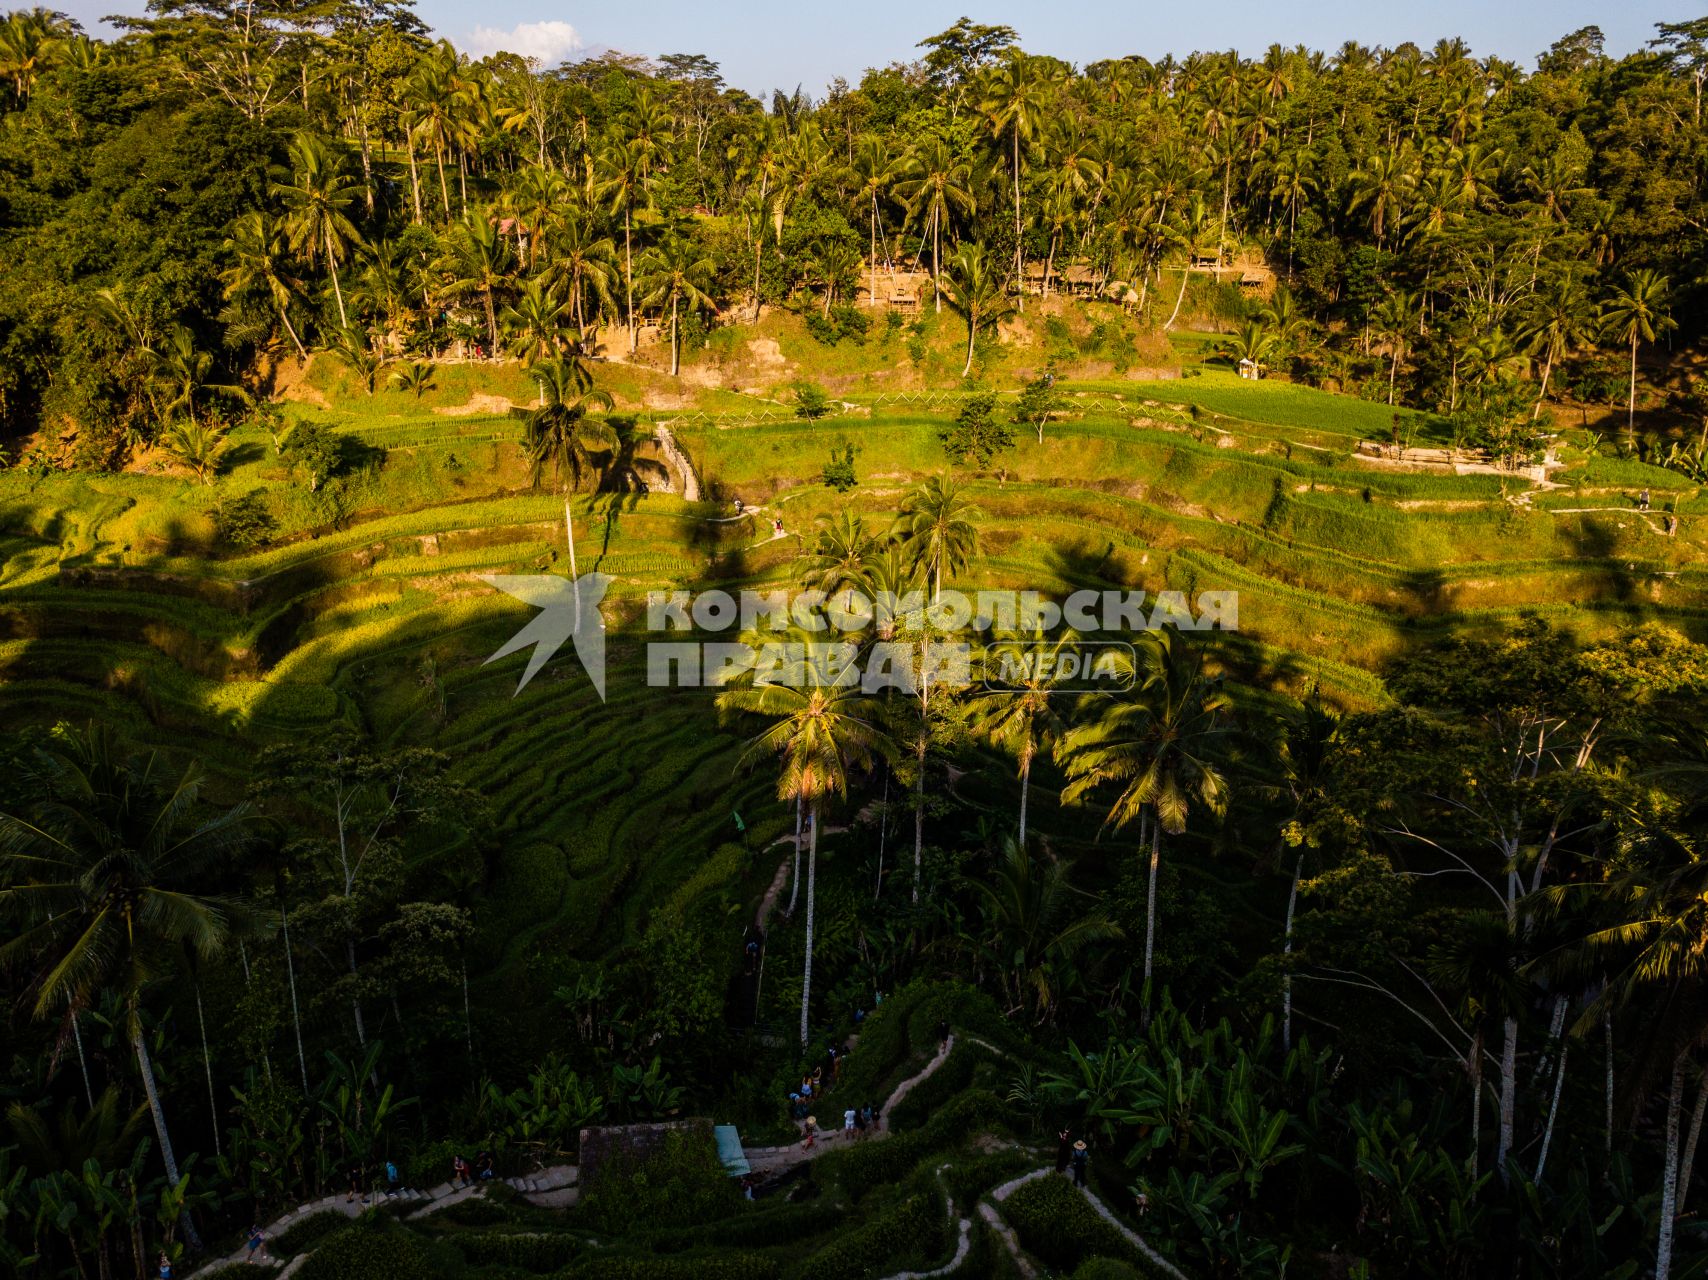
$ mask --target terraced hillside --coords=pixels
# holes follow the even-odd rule
[[[360,447],[352,473],[310,494],[260,427],[236,431],[229,471],[210,487],[172,474],[0,476],[0,708],[9,719],[114,721],[140,741],[190,748],[235,774],[255,746],[355,726],[380,744],[438,746],[500,817],[501,860],[476,950],[497,1008],[548,996],[570,960],[615,946],[680,885],[700,895],[728,892],[742,869],[737,853],[706,865],[705,852],[735,838],[732,812],[744,812],[765,838],[786,824],[764,779],[735,772],[737,741],[721,729],[704,692],[647,689],[635,626],[649,589],[790,581],[819,516],[850,506],[881,527],[909,485],[946,467],[937,435],[961,402],[957,393],[871,398],[815,423],[710,396],[703,407],[634,415],[635,457],[652,457],[651,426],[668,420],[709,494],[702,504],[636,488],[575,498],[578,565],[610,575],[611,668],[603,704],[568,656],[517,695],[522,656],[484,663],[530,614],[481,575],[564,570],[562,498],[529,488],[514,416],[438,414],[445,405],[387,392],[339,397],[347,412],[287,405],[287,415],[332,425]],[[1241,633],[1220,638],[1225,663],[1249,687],[1296,694],[1313,684],[1350,705],[1383,700],[1382,670],[1420,638],[1538,611],[1589,636],[1656,619],[1699,637],[1708,632],[1708,499],[1667,471],[1579,458],[1545,491],[1501,476],[1425,474],[1355,461],[1355,441],[1394,421],[1387,407],[1213,374],[1182,381],[1069,386],[1070,411],[1038,440],[1024,426],[994,471],[965,477],[980,509],[981,552],[962,584],[1065,592],[1079,586],[1239,590]],[[221,513],[252,492],[271,518],[271,537],[247,551],[221,544]],[[857,488],[839,497],[817,477],[837,440],[856,444]],[[462,372],[436,399],[462,405],[472,388]],[[1653,490],[1653,510],[1635,510],[1634,486]]]

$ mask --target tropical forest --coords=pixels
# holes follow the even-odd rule
[[[1596,28],[1537,31],[1522,65],[1462,41],[1056,58],[1046,24],[889,31],[890,61],[819,87],[736,89],[710,53],[598,48],[564,61],[460,49],[399,0],[139,0],[98,25],[43,7],[0,13],[0,1273],[31,1280],[292,1276],[300,1280],[762,1280],[1708,1276],[1708,19],[1656,23],[1623,49]]]

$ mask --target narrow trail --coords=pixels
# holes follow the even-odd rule
[[[1188,1280],[1185,1275],[1117,1217],[1100,1198],[1087,1187],[1076,1187],[1091,1208],[1114,1229],[1155,1268],[1173,1280]],[[1023,1185],[1046,1177],[1057,1176],[1052,1167],[1042,1167],[1007,1182],[990,1192],[990,1199],[999,1205]],[[1011,1231],[1004,1223],[999,1233],[1018,1261],[1024,1261]],[[983,1214],[993,1226],[999,1225],[995,1210]],[[981,1205],[981,1213],[987,1208]]]
[[[344,1195],[334,1195],[304,1204],[267,1224],[264,1229],[269,1240],[299,1222],[329,1210],[353,1219],[373,1205],[399,1204],[405,1220],[422,1218],[481,1195],[489,1184],[478,1182],[466,1187],[447,1182],[424,1191],[406,1187],[396,1198],[380,1194],[349,1202]],[[779,1146],[742,1148],[754,1173],[779,1173],[859,1141],[882,1141],[891,1135],[886,1126],[860,1140],[845,1137],[839,1123],[818,1133],[811,1148],[803,1148],[801,1141]],[[526,1175],[501,1179],[531,1204],[544,1208],[564,1208],[579,1202],[578,1165],[553,1165]],[[911,1092],[944,1065],[958,1040],[952,1032],[920,1070],[898,1083],[879,1111],[886,1118]],[[954,1260],[939,1270],[900,1274],[888,1280],[922,1280],[951,1271],[963,1261],[970,1246],[971,1219],[958,1219],[959,1240]],[[1185,1280],[1088,1194],[1094,1207],[1176,1280]],[[248,1259],[247,1250],[241,1247],[236,1252],[211,1258],[187,1275],[193,1276]],[[761,904],[760,919],[764,918],[785,880],[786,862]],[[997,1189],[991,1196],[1000,1202],[1017,1186],[1050,1171],[1042,1168]],[[289,1262],[283,1274],[288,1275],[307,1258],[306,1252]],[[969,1037],[968,1042],[995,1051],[987,1042]],[[269,1254],[262,1263],[270,1268],[281,1264]]]

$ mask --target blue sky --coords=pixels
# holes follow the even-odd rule
[[[1614,6],[1605,0],[1450,0],[1402,5],[1380,0],[1314,0],[1292,5],[1270,0],[1221,0],[1213,5],[1145,0],[946,0],[862,0],[833,4],[800,0],[637,0],[580,5],[533,0],[418,0],[417,13],[460,47],[484,54],[497,46],[552,56],[613,47],[636,53],[697,52],[718,60],[729,83],[759,94],[800,83],[817,98],[837,74],[856,82],[863,68],[914,57],[914,43],[951,25],[965,11],[976,21],[1016,27],[1027,50],[1055,55],[1079,64],[1135,52],[1152,57],[1206,48],[1259,52],[1273,41],[1331,50],[1350,37],[1366,44],[1392,45],[1410,39],[1426,47],[1445,34],[1465,37],[1478,55],[1499,54],[1532,69],[1535,56],[1561,35],[1593,22],[1603,28],[1610,53],[1627,53],[1653,36],[1653,23],[1701,16],[1704,0],[1642,0]],[[104,13],[142,8],[141,0],[44,0],[92,25]]]

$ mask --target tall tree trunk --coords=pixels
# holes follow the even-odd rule
[[[1683,1215],[1690,1188],[1696,1151],[1708,1105],[1708,1068],[1705,1068],[1699,1080],[1698,1095],[1682,1157],[1679,1178],[1678,1201],[1678,1213]]]
[[[1013,189],[1015,210],[1016,251],[1015,266],[1018,309],[1022,314],[1024,310],[1024,285],[1023,268],[1024,262],[1022,217],[1020,183],[1019,127],[1017,119],[1013,134]]]
[[[360,998],[353,990],[351,1000],[353,1019],[359,1045],[366,1048],[365,1023]],[[348,966],[354,988],[359,975],[354,941],[348,938],[345,945]]]
[[[638,348],[638,330],[636,325],[633,300],[632,259],[632,223],[630,209],[625,205],[624,215],[625,255],[625,284],[626,306],[630,340],[630,355],[634,354]]]
[[[578,583],[579,577],[575,549],[573,527],[573,516],[570,495],[566,486],[564,494],[564,505],[566,525],[566,543],[570,566],[572,582]],[[579,631],[581,620],[580,592],[578,584],[572,595],[573,603],[573,621],[575,628]]]
[[[801,853],[804,813],[804,799],[798,792],[796,798],[794,839],[792,844],[793,854],[790,897],[785,912],[785,918],[792,918],[796,905],[800,885]]]
[[[809,1021],[814,939],[816,876],[816,854],[818,830],[818,806],[816,801],[809,820],[810,829],[807,880],[805,954],[803,977],[803,989],[800,1026],[801,1042],[804,1051],[809,1041]]]
[[[306,1069],[306,1057],[304,1051],[299,1007],[288,928],[288,915],[281,905],[281,916],[285,954],[294,1028],[303,1088],[305,1098],[309,1091]]]
[[[1677,1212],[1680,1114],[1684,1089],[1685,1054],[1681,1054],[1675,1059],[1671,1075],[1665,1123],[1664,1171],[1654,1280],[1669,1280],[1672,1256],[1675,1219]]]
[[[1636,370],[1637,338],[1633,336],[1631,344],[1630,373],[1628,400],[1628,447],[1631,452],[1635,453],[1634,418],[1635,384]]]
[[[86,1101],[90,1109],[94,1108],[92,1090],[79,1025],[79,1015],[75,1007],[71,1013],[71,1026],[82,1078],[85,1086]]]
[[[328,265],[334,287],[340,319],[341,327],[348,327],[348,321],[344,303],[331,234],[329,229],[326,234],[326,246],[328,257]]]
[[[1142,1020],[1148,1028],[1151,1004],[1151,986],[1153,967],[1157,880],[1160,857],[1160,820],[1152,820],[1146,906],[1146,921],[1143,978],[1144,982],[1144,998]]]
[[[1284,1051],[1290,1051],[1292,1044],[1291,1030],[1292,1018],[1292,980],[1288,960],[1293,950],[1293,929],[1296,903],[1302,872],[1304,856],[1301,852],[1297,860],[1291,883],[1285,917],[1283,954],[1284,959],[1282,1000],[1283,1006],[1282,1039]]]
[[[887,808],[887,800],[890,776],[886,768],[884,776],[884,786],[880,808],[880,838],[876,881],[874,895],[874,902],[880,900],[883,882],[883,866],[887,834],[889,812]]]
[[[1468,1066],[1468,1072],[1472,1094],[1472,1128],[1468,1172],[1473,1183],[1477,1178],[1480,1168],[1480,1139],[1483,1086],[1483,1035],[1480,1026],[1471,1039]]]
[[[1508,1157],[1513,1147],[1515,1122],[1516,1061],[1517,1053],[1518,1023],[1514,1016],[1504,1018],[1499,1099],[1499,1138],[1496,1156],[1497,1173],[1504,1187],[1509,1183]]]
[[[877,241],[877,207],[876,192],[872,196],[872,209],[870,239],[870,292],[869,303],[874,308],[878,305],[877,282],[876,245]]]
[[[288,305],[281,305],[279,309],[282,322],[298,351],[300,357],[306,366],[308,360],[308,354],[302,340],[288,318]]]
[[[448,189],[445,176],[443,156],[443,150],[441,146],[435,146],[435,158],[441,191],[443,212],[447,223],[450,217],[450,212],[448,196]]]
[[[418,168],[411,135],[406,129],[405,134],[406,149],[408,154],[412,190],[413,220],[418,226],[423,220]]]
[[[1531,415],[1531,422],[1536,421],[1546,397],[1555,351],[1554,344],[1550,343],[1545,361],[1543,377],[1541,381],[1539,393]]]
[[[175,1188],[179,1182],[179,1171],[141,1021],[139,1012],[133,1004],[129,1014],[132,1045],[143,1082],[169,1184]],[[198,1252],[202,1245],[186,1208],[180,1218],[187,1242]]]
[[[1604,1014],[1603,1024],[1604,1029],[1605,1079],[1604,1097],[1605,1109],[1604,1121],[1605,1129],[1605,1154],[1610,1158],[1613,1145],[1615,1081],[1613,1033],[1610,1014]]]
[[[1553,1090],[1534,1177],[1534,1181],[1539,1185],[1543,1179],[1559,1106],[1567,1060],[1568,1047],[1563,1041],[1559,1047]]]
[[[1031,759],[1030,753],[1023,756],[1020,778],[1019,842],[1023,849],[1026,841],[1029,782]]]
[[[672,358],[671,373],[673,377],[679,377],[680,366],[678,332],[678,299],[673,295],[672,300],[671,323],[671,336]]]
[[[359,148],[363,174],[365,202],[368,215],[371,219],[375,212],[375,203],[370,139],[366,121],[358,115],[357,121],[360,144]]]
[[[1190,275],[1191,269],[1190,260],[1182,269],[1182,278],[1180,290],[1169,319],[1163,327],[1165,332],[1171,329],[1177,317],[1183,301]]]
[[[966,360],[962,375],[963,379],[969,375],[973,361],[976,332],[976,312],[969,307],[968,324],[968,339]]]
[[[917,773],[915,803],[915,832],[913,866],[912,903],[918,905],[922,880],[922,857],[924,802],[924,790],[926,751],[925,730],[922,722],[920,741],[916,751]]]
[[[209,1096],[211,1122],[216,1158],[222,1156],[217,1100],[211,1068],[211,1058],[207,1036],[201,989],[198,981],[193,984],[197,1011],[205,1073]]]

